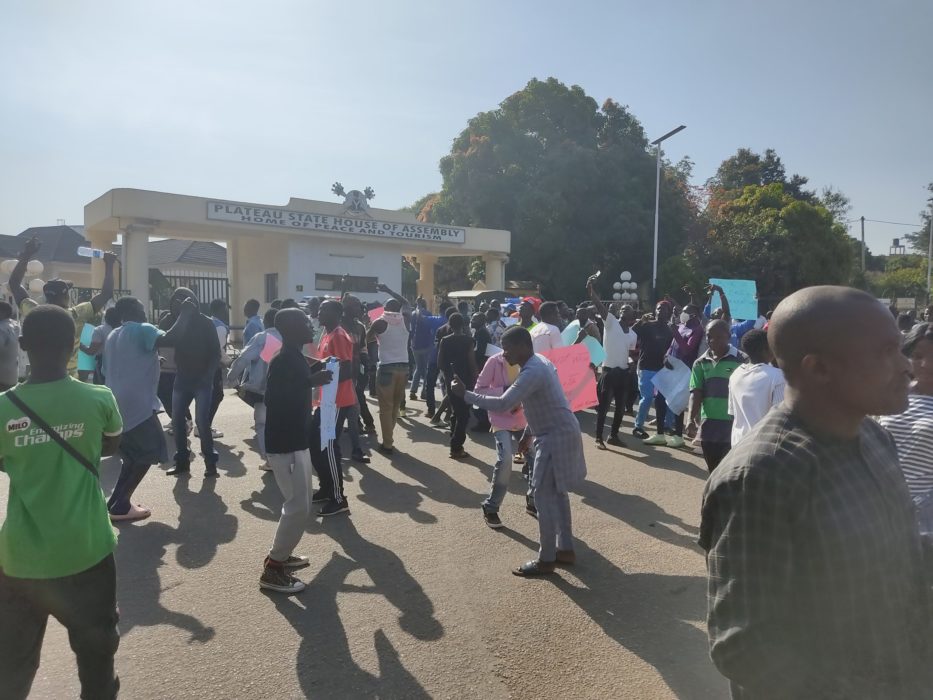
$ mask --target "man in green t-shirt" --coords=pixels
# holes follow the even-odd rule
[[[747,361],[747,357],[730,344],[731,329],[724,320],[713,320],[706,328],[709,349],[694,362],[690,380],[691,404],[690,410],[691,418],[687,433],[691,438],[699,432],[703,456],[710,473],[716,468],[730,450],[733,418],[728,412],[729,380],[735,369]]]
[[[83,302],[71,307],[70,292],[73,285],[69,280],[55,279],[46,282],[43,288],[46,303],[61,307],[70,313],[76,328],[72,354],[68,361],[67,369],[70,376],[77,376],[77,362],[82,328],[87,323],[97,324],[97,318],[104,306],[113,297],[114,285],[114,264],[118,258],[115,254],[109,252],[104,254],[105,274],[100,293],[93,297],[90,302]],[[40,304],[31,298],[22,284],[28,263],[40,250],[41,244],[35,236],[27,241],[10,276],[9,287],[19,309],[21,320]]]
[[[21,344],[30,358],[31,379],[0,396],[0,461],[10,480],[6,518],[0,532],[0,697],[26,698],[37,670],[48,616],[52,615],[68,630],[71,647],[75,651],[83,698],[115,698],[119,687],[113,660],[118,644],[115,565],[113,556],[116,540],[97,475],[72,456],[9,399],[11,393],[49,425],[97,470],[101,456],[115,454],[123,427],[116,402],[109,388],[81,383],[67,374],[67,363],[73,352],[74,322],[70,314],[59,306],[45,305],[35,307],[23,321]]]

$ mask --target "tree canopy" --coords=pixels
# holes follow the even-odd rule
[[[644,129],[627,107],[608,99],[601,107],[578,86],[568,87],[554,78],[543,81],[532,79],[524,88],[505,99],[497,109],[478,114],[454,141],[450,153],[440,160],[443,186],[437,197],[422,202],[421,216],[433,222],[506,229],[512,232],[512,249],[508,277],[539,280],[549,298],[581,296],[583,280],[597,268],[616,273],[629,269],[637,281],[650,281],[653,247],[655,163]],[[698,210],[688,188],[689,166],[688,160],[675,167],[665,162],[662,176],[659,261],[681,252],[697,224]]]

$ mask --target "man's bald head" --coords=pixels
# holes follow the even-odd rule
[[[791,387],[822,400],[843,404],[863,415],[881,415],[902,411],[906,405],[909,368],[900,351],[901,336],[891,315],[877,299],[860,290],[834,286],[818,286],[800,290],[782,301],[775,311],[769,325],[768,336],[773,352]]]
[[[833,352],[838,348],[844,350],[846,346],[859,342],[863,325],[891,318],[878,300],[865,292],[851,288],[835,286],[816,286],[799,290],[782,301],[775,310],[769,325],[769,341],[780,366],[790,378],[795,373],[803,359],[809,354]]]

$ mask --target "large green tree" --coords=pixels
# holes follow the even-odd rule
[[[905,236],[908,242],[915,251],[922,255],[928,254],[929,246],[931,207],[933,207],[933,182],[928,184],[927,188],[931,195],[927,201],[927,206],[920,214],[923,223],[919,230]]]
[[[737,198],[722,203],[712,212],[708,212],[709,230],[707,236],[692,248],[692,257],[697,267],[710,276],[757,280],[760,297],[770,303],[802,287],[818,284],[848,284],[852,270],[853,250],[850,239],[845,230],[825,207],[796,197],[786,190],[786,183],[775,182],[770,184],[746,186]]]
[[[454,141],[450,153],[439,162],[444,184],[438,196],[420,203],[422,217],[433,222],[505,229],[513,233],[508,278],[539,281],[547,297],[575,299],[583,295],[583,280],[597,268],[614,275],[627,268],[638,281],[649,281],[651,270],[654,208],[655,160],[642,126],[627,108],[609,99],[601,107],[578,86],[567,86],[552,77],[544,81],[533,79],[524,88],[505,99],[497,109],[477,114]],[[689,161],[674,166],[664,162],[660,222],[661,260],[681,252],[696,227],[697,207],[688,187]]]

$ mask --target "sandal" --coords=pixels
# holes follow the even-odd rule
[[[525,563],[512,571],[514,575],[522,577],[529,577],[553,574],[556,568],[554,562],[543,562],[539,560],[533,560]]]

